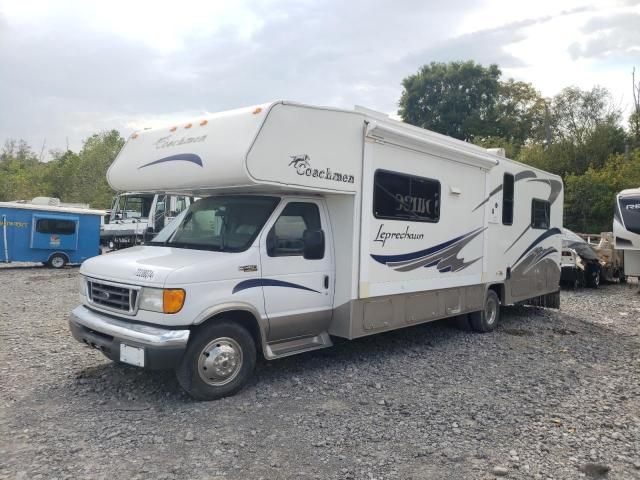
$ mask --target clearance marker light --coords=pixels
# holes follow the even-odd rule
[[[261,107],[257,107],[252,113],[255,115],[256,114],[258,114],[262,112],[262,108]]]
[[[207,124],[208,122],[208,120],[203,120],[200,122],[200,126],[203,126]]]
[[[173,132],[177,130],[177,127],[175,126],[171,128],[170,127],[170,132]]]
[[[183,128],[188,129],[192,127],[192,123],[189,123]]]
[[[135,134],[134,132],[131,136],[132,139],[136,139],[139,136],[137,132]]]

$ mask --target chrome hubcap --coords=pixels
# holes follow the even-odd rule
[[[198,372],[202,380],[206,383],[213,386],[221,386],[229,383],[237,376],[242,366],[243,360],[243,356],[241,347],[234,339],[225,337],[215,339],[205,346],[200,355],[198,361]]]
[[[60,257],[54,257],[52,260],[52,265],[57,268],[59,268],[63,266],[64,262],[62,258]]]
[[[486,305],[485,310],[485,316],[487,324],[491,325],[496,321],[497,313],[497,304],[493,298],[489,298]]]

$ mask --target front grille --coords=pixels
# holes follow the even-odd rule
[[[91,279],[87,279],[87,287],[89,302],[94,305],[111,310],[127,313],[132,315],[136,313],[138,296],[138,290],[129,286],[104,282]]]

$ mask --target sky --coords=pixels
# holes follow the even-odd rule
[[[617,106],[628,114],[632,101],[631,72],[634,65],[640,72],[640,0],[538,0],[531,2],[512,0],[223,0],[181,0],[177,2],[136,0],[0,0],[0,144],[11,138],[26,140],[37,152],[55,149],[81,149],[83,139],[98,131],[115,128],[126,136],[139,129],[174,124],[209,113],[281,99],[346,108],[358,105],[396,115],[402,79],[432,61],[474,60],[485,65],[497,62],[506,78],[530,82],[545,96],[552,96],[571,84],[588,90],[596,84],[609,89]]]

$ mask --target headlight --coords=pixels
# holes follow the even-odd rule
[[[181,289],[162,289],[146,287],[142,288],[139,306],[140,309],[162,313],[168,313],[170,314],[179,312],[182,309],[186,295],[185,291]]]
[[[87,295],[87,283],[85,277],[81,275],[79,275],[78,284],[78,290],[81,297],[86,297]]]
[[[163,289],[144,287],[141,292],[141,296],[139,306],[140,309],[162,313],[163,313]]]

